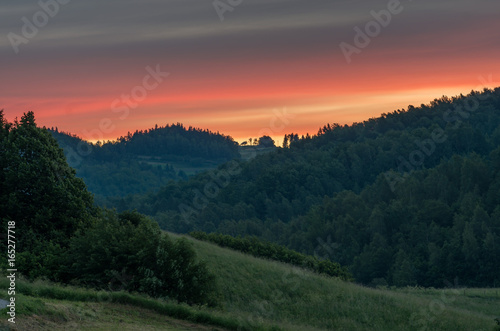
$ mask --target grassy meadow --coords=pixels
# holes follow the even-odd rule
[[[17,330],[55,330],[59,329],[94,330],[290,330],[456,330],[490,331],[498,330],[494,319],[500,317],[500,294],[498,289],[425,289],[421,288],[373,289],[322,276],[281,263],[260,259],[234,251],[189,238],[194,245],[200,259],[206,261],[209,267],[218,276],[218,286],[221,293],[221,307],[217,309],[180,305],[174,302],[159,301],[141,295],[118,292],[112,293],[60,286],[38,281],[34,283],[18,280],[17,287]],[[2,290],[0,297],[6,298],[7,279],[3,277],[0,282]],[[7,317],[0,322],[5,326]],[[7,316],[4,309],[2,315]]]

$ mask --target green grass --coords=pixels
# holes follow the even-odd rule
[[[218,277],[224,303],[224,310],[229,312],[245,325],[251,325],[253,321],[261,321],[265,324],[273,322],[285,329],[298,330],[413,330],[452,330],[493,330],[495,325],[494,318],[500,317],[500,297],[496,289],[462,290],[451,296],[452,290],[432,290],[424,291],[412,289],[388,290],[369,288],[319,275],[280,263],[256,258],[208,243],[191,239],[201,260],[205,260],[211,269]],[[443,292],[448,295],[443,298]]]
[[[58,325],[84,330],[108,330],[117,329],[122,330],[145,329],[176,330],[177,325],[179,330],[189,329],[260,330],[440,330],[457,330],[490,331],[497,330],[494,319],[500,317],[500,289],[423,289],[419,288],[381,289],[368,288],[312,273],[277,262],[260,259],[208,243],[186,238],[193,243],[200,259],[206,261],[209,267],[217,276],[222,298],[222,310],[192,307],[153,299],[139,295],[120,292],[112,293],[54,285],[44,282],[29,283],[21,280],[17,282],[19,307],[18,314],[19,320],[43,319],[49,326],[40,328],[49,330]],[[158,321],[144,328],[146,321],[133,311],[147,312],[149,320]],[[0,281],[0,288],[6,289],[8,280],[4,277]],[[85,329],[87,324],[95,327]],[[3,290],[1,296],[6,297]]]
[[[37,315],[54,315],[53,311],[47,309],[45,303],[46,299],[50,299],[68,302],[92,302],[98,304],[106,303],[127,305],[147,309],[166,316],[202,324],[208,324],[228,328],[234,330],[238,328],[238,324],[228,316],[224,316],[216,311],[192,307],[185,305],[153,299],[143,295],[136,294],[132,294],[125,292],[108,292],[53,284],[43,281],[37,281],[32,283],[22,279],[16,279],[16,314],[20,319],[24,316]],[[3,276],[0,280],[0,288],[7,289],[9,285],[8,280]],[[4,292],[0,297],[7,299]],[[6,309],[0,311],[3,315],[6,313]]]
[[[37,298],[21,295],[16,296],[23,302],[20,307],[16,319],[15,330],[123,330],[208,330],[212,331],[217,330],[221,331],[226,329],[218,327],[207,326],[202,324],[173,318],[167,315],[159,313],[152,309],[143,308],[139,306],[108,302],[58,300],[47,298]],[[1,320],[0,325],[0,330],[9,330],[13,325]],[[29,307],[29,310],[20,309],[22,307]]]

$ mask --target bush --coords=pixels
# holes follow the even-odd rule
[[[190,304],[207,304],[213,306],[217,304],[217,292],[215,288],[215,277],[209,273],[204,263],[197,262],[195,252],[185,239],[173,241],[160,231],[158,224],[135,212],[125,212],[118,215],[114,212],[106,211],[94,226],[78,233],[71,241],[64,265],[70,266],[61,271],[60,277],[66,282],[78,285],[114,291],[124,290],[145,293],[156,298],[170,298]]]

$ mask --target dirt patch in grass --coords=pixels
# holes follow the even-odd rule
[[[17,331],[48,330],[86,330],[99,331],[118,330],[122,331],[127,330],[173,330],[228,331],[221,328],[196,324],[194,323],[175,319],[159,314],[149,310],[125,305],[105,303],[89,303],[71,302],[48,300],[45,304],[47,309],[47,313],[42,315],[25,315],[16,317],[16,324],[9,323],[5,320],[0,322],[0,331],[7,330]]]

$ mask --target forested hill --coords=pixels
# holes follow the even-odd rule
[[[136,208],[141,212],[154,216],[161,226],[171,231],[184,232],[196,230],[258,236],[306,253],[313,253],[351,266],[355,278],[363,283],[380,284],[443,286],[443,281],[457,278],[465,285],[491,286],[500,283],[498,268],[500,264],[500,174],[500,88],[450,98],[444,97],[428,104],[397,111],[352,126],[326,125],[315,136],[299,139],[295,134],[287,135],[290,146],[255,158],[248,162],[232,161],[214,171],[197,175],[189,180],[168,184],[157,193],[115,200],[114,205],[120,209]]]
[[[118,139],[119,143],[123,144],[126,153],[138,155],[157,156],[185,156],[191,158],[200,158],[208,160],[230,160],[238,156],[238,144],[229,136],[193,127],[185,128],[182,124],[178,123],[177,124],[167,125],[163,127],[157,127],[143,131],[136,131]]]
[[[78,177],[83,178],[89,189],[100,201],[103,197],[114,196],[123,196],[134,193],[143,193],[157,189],[173,179],[185,179],[188,175],[211,168],[239,156],[237,144],[231,137],[209,131],[191,127],[187,128],[180,124],[173,124],[142,131],[136,131],[111,142],[91,144],[72,134],[61,132],[56,129],[49,130],[64,150],[69,164],[76,169]]]

